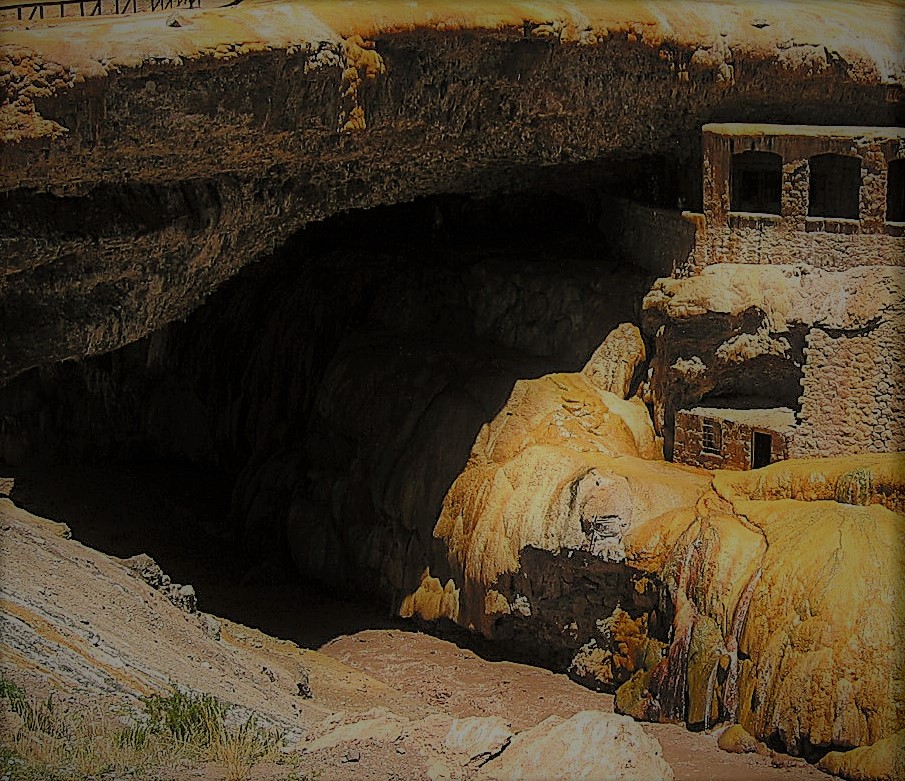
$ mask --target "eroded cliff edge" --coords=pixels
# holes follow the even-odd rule
[[[716,120],[892,125],[900,114],[901,57],[895,40],[902,6],[878,2],[869,15],[843,4],[785,11],[771,4],[634,3],[579,6],[466,6],[370,4],[354,11],[342,4],[247,1],[238,6],[186,13],[181,27],[167,27],[165,13],[65,22],[4,32],[0,58],[3,130],[1,186],[5,194],[0,294],[4,340],[0,379],[46,361],[96,354],[129,342],[191,312],[221,282],[279,245],[302,226],[334,213],[446,192],[487,193],[543,181],[616,186],[653,168],[677,173],[697,158],[701,123]],[[694,181],[679,185],[677,197],[694,203],[698,190]]]

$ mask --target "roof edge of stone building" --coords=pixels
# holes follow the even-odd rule
[[[739,424],[768,429],[780,433],[791,431],[795,424],[795,413],[791,408],[785,407],[759,408],[749,409],[710,407],[698,407],[682,410],[682,411],[695,416],[725,420]]]
[[[861,138],[881,140],[886,139],[905,139],[905,128],[897,127],[857,126],[835,126],[757,123],[709,123],[702,126],[702,132],[729,137],[777,136],[826,138]]]

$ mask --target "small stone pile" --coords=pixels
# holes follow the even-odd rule
[[[142,553],[124,560],[125,565],[134,576],[140,578],[153,588],[164,593],[171,602],[186,613],[193,614],[197,612],[197,598],[193,586],[173,583],[170,578],[149,555]]]

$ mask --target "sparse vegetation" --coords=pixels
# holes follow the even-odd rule
[[[279,732],[262,726],[254,713],[238,724],[230,722],[230,707],[210,695],[183,690],[174,686],[169,694],[150,696],[143,701],[144,712],[110,712],[98,708],[72,713],[56,706],[52,696],[43,701],[29,696],[25,691],[0,673],[0,773],[11,781],[72,781],[111,772],[131,773],[140,778],[156,778],[160,772],[197,763],[214,762],[222,764],[225,781],[245,781],[256,763],[276,759],[284,738]]]
[[[222,728],[227,711],[227,707],[212,695],[181,690],[174,686],[168,696],[155,695],[144,699],[145,712],[148,717],[147,729],[150,733],[167,735],[177,742],[194,746],[200,749],[209,748]]]

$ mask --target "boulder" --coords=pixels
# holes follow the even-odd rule
[[[755,752],[766,753],[766,747],[749,733],[740,724],[733,724],[722,731],[718,739],[718,745],[720,749],[730,753],[753,753]]]
[[[855,781],[894,781],[905,778],[905,729],[900,731],[869,746],[864,746],[845,752],[832,751],[827,754],[820,760],[817,766],[828,773]]]
[[[480,781],[586,781],[673,781],[673,772],[663,758],[660,744],[631,719],[615,714],[596,711],[583,711],[567,719],[551,716],[536,726],[517,735],[502,754],[485,765],[477,776]]]

